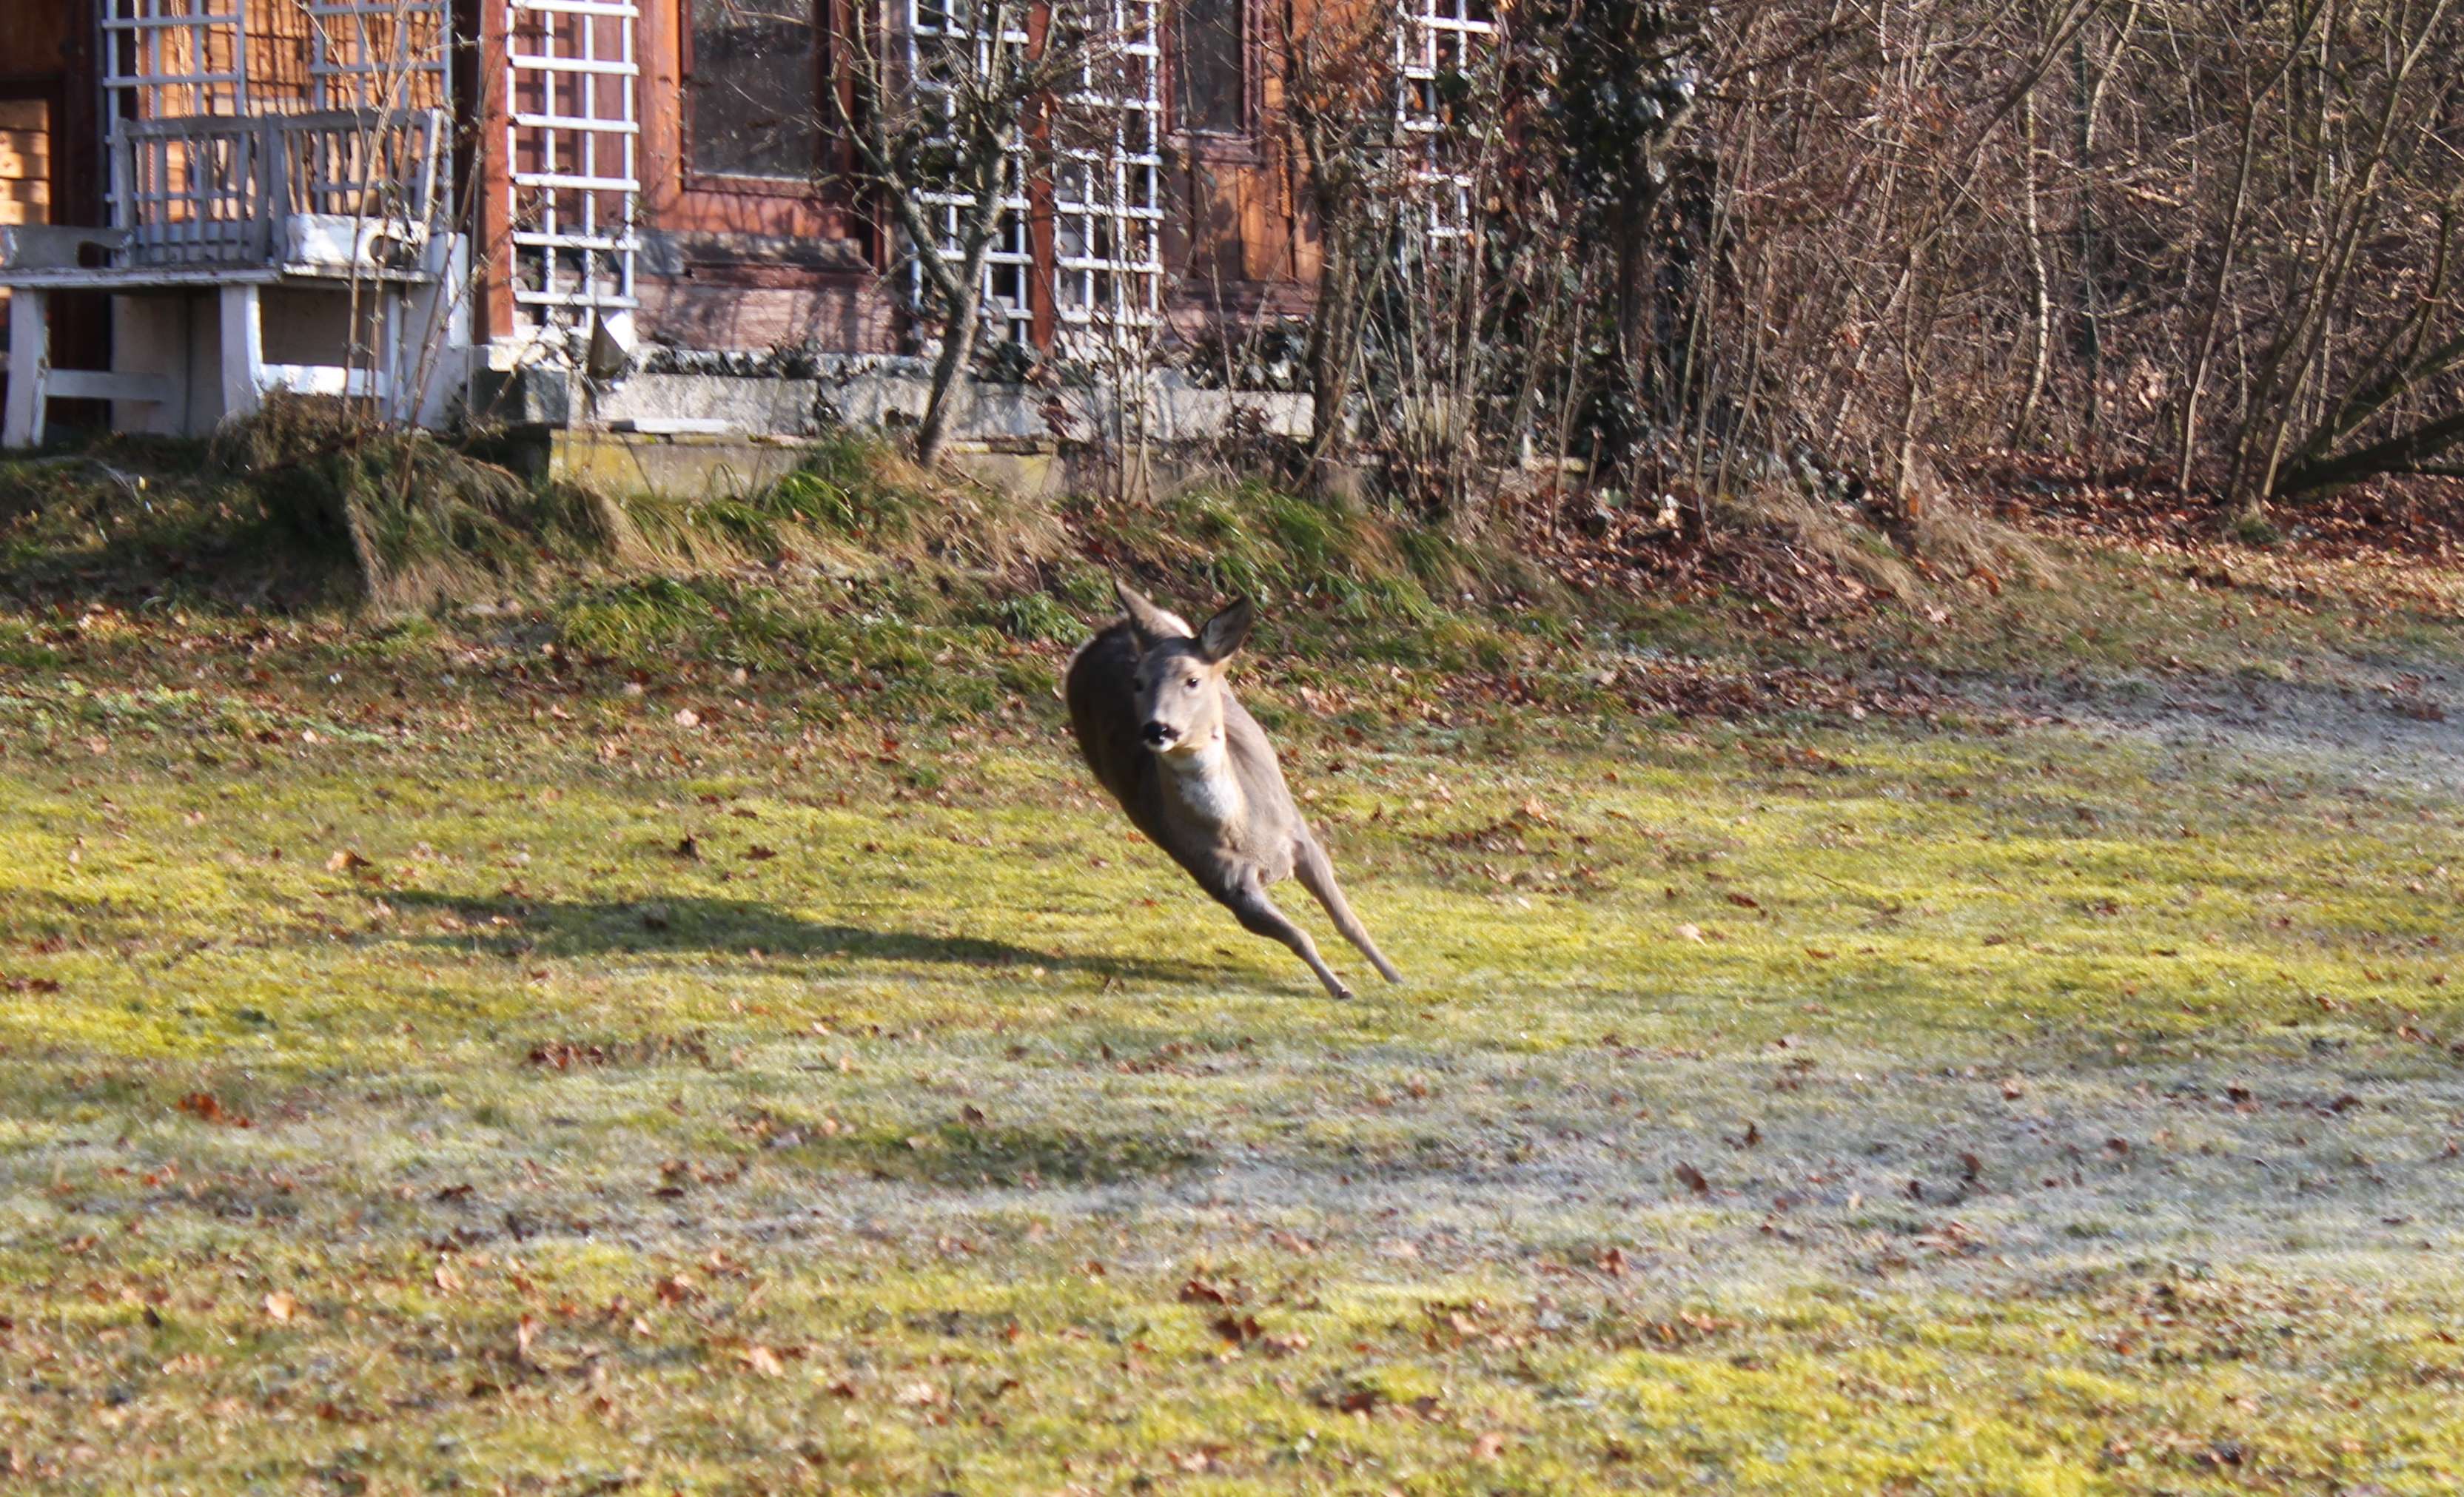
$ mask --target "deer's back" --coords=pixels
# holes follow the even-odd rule
[[[1066,669],[1064,693],[1074,735],[1088,766],[1149,834],[1155,835],[1138,807],[1138,786],[1156,773],[1142,740],[1134,694],[1134,672],[1139,654],[1133,632],[1124,620],[1103,629],[1078,650]]]

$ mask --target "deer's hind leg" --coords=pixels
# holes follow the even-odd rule
[[[1308,965],[1333,999],[1349,1000],[1353,994],[1323,960],[1310,936],[1285,915],[1267,895],[1255,870],[1245,870],[1227,888],[1217,894],[1247,931],[1282,942]]]
[[[1399,973],[1378,949],[1352,909],[1338,884],[1331,859],[1312,837],[1304,832],[1296,847],[1295,876],[1325,909],[1339,932],[1371,961],[1384,979],[1391,982],[1401,981]]]

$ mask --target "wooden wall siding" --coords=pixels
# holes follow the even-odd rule
[[[171,118],[197,115],[236,115],[246,109],[246,50],[242,41],[240,0],[103,0],[106,35],[104,64],[112,112],[121,118]]]
[[[50,222],[52,112],[47,99],[0,97],[0,226],[38,225]],[[8,348],[10,290],[0,286],[0,353]]]
[[[101,160],[95,117],[99,95],[92,0],[0,0],[0,111],[9,122],[0,125],[0,222],[101,223],[104,216],[96,174]],[[64,367],[97,367],[107,362],[107,304],[102,297],[69,295],[51,298],[52,353]],[[53,407],[55,418],[65,420],[85,403],[63,403]],[[7,325],[6,292],[0,292],[0,331]]]
[[[302,110],[311,107],[310,54],[313,23],[301,0],[246,0],[246,67],[250,106],[253,109]]]
[[[420,108],[446,106],[444,15],[433,0],[407,0],[399,14],[353,14],[365,7],[339,0],[103,0],[121,106],[132,118],[358,107]],[[176,80],[140,85],[139,77]],[[65,2],[48,14],[65,15]]]
[[[52,123],[50,100],[36,98],[0,98],[0,226],[50,223]]]
[[[285,98],[296,98],[312,109],[413,109],[449,106],[449,16],[440,0],[396,0],[381,14],[362,13],[373,9],[365,0],[251,0],[252,96],[258,90],[255,51],[260,24],[284,39],[281,49],[267,48],[266,63],[280,79]]]
[[[71,0],[7,0],[0,4],[0,79],[42,78],[62,73],[70,64],[73,35],[72,16],[82,22],[82,10]]]
[[[648,0],[643,9],[643,218],[649,238],[639,290],[644,332],[653,340],[687,347],[751,349],[807,340],[826,348],[883,353],[900,348],[900,291],[878,278],[889,262],[879,225],[844,187],[847,143],[824,138],[812,178],[734,177],[694,170],[692,147],[693,0]],[[1219,307],[1238,313],[1301,310],[1315,266],[1275,117],[1283,100],[1266,28],[1289,25],[1294,5],[1304,18],[1319,4],[1354,5],[1381,0],[1243,0],[1248,71],[1245,131],[1192,134],[1168,103],[1163,243],[1170,309],[1180,319]],[[825,87],[833,83],[826,57],[848,37],[855,0],[815,0]],[[1057,320],[1047,295],[1037,297],[1036,336],[1052,337]],[[1167,35],[1166,79],[1177,65]]]

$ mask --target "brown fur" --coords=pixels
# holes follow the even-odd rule
[[[1141,832],[1161,848],[1249,931],[1283,942],[1306,962],[1332,996],[1347,999],[1351,992],[1325,963],[1309,936],[1281,912],[1265,893],[1267,886],[1294,874],[1324,907],[1337,928],[1391,982],[1400,980],[1347,904],[1330,860],[1297,809],[1266,735],[1232,693],[1224,678],[1225,664],[1246,635],[1252,611],[1243,600],[1195,629],[1126,586],[1120,588],[1125,616],[1080,648],[1065,673],[1065,693],[1075,736],[1087,763]],[[1147,738],[1151,722],[1167,737],[1159,746]]]

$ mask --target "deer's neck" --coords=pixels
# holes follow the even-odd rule
[[[1188,751],[1161,755],[1168,782],[1185,807],[1199,820],[1215,826],[1236,826],[1245,818],[1246,805],[1223,734],[1220,729],[1210,740]]]

